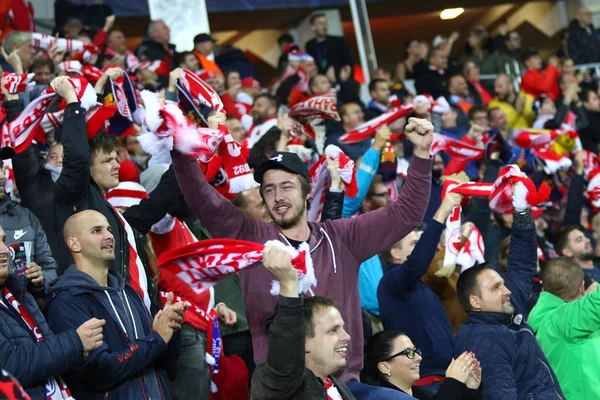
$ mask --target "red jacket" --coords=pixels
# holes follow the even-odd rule
[[[522,77],[521,86],[521,90],[537,99],[540,95],[545,94],[554,101],[560,96],[560,90],[558,84],[558,80],[560,73],[554,66],[548,65],[545,71],[527,69],[526,73]]]

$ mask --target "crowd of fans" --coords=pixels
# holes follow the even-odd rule
[[[58,21],[56,38],[28,31],[23,23],[3,32],[0,57],[3,173],[0,182],[0,390],[7,398],[34,399],[570,399],[600,399],[600,354],[600,213],[600,77],[580,64],[600,62],[600,31],[593,27],[590,10],[581,7],[555,53],[546,59],[503,24],[494,37],[482,26],[470,31],[463,57],[449,57],[460,34],[405,42],[405,58],[394,67],[380,67],[366,83],[344,38],[328,35],[327,16],[317,12],[309,19],[315,37],[302,46],[286,33],[277,40],[281,55],[274,80],[267,82],[237,48],[219,47],[208,33],[191,38],[195,50],[177,54],[164,20],[151,21],[138,49],[130,49],[110,12],[96,13],[91,27],[75,16]],[[360,84],[368,85],[369,102],[359,98]],[[260,245],[245,253],[249,241]]]

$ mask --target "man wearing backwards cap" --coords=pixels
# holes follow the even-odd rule
[[[347,331],[353,339],[348,349],[348,363],[342,374],[342,381],[357,380],[363,364],[363,334],[360,304],[357,286],[360,263],[392,245],[420,225],[426,209],[431,183],[431,170],[430,149],[433,127],[428,121],[411,118],[404,132],[415,147],[414,155],[405,183],[397,201],[386,207],[351,219],[330,220],[320,223],[307,222],[307,205],[311,191],[308,168],[294,153],[278,152],[256,169],[254,177],[261,184],[260,191],[273,222],[267,223],[250,218],[224,198],[208,183],[198,167],[196,159],[174,152],[172,157],[177,177],[188,204],[212,236],[240,239],[263,243],[269,240],[277,240],[296,247],[303,242],[308,242],[318,284],[310,289],[311,294],[330,297],[336,302],[347,326]],[[270,294],[272,278],[262,267],[239,272],[248,313],[248,321],[251,330],[256,364],[266,362],[268,346],[266,323],[278,299]],[[221,116],[209,117],[209,126],[216,127]]]

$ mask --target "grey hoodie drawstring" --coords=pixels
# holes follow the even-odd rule
[[[333,259],[334,271],[334,273],[337,273],[337,266],[335,253],[334,248],[332,244],[332,242],[329,236],[323,228],[320,228],[320,231],[323,233],[327,240],[329,244],[331,251]]]
[[[104,290],[104,292],[107,296],[113,310],[121,327],[122,328],[124,333],[127,334],[127,330],[123,322],[120,317],[118,312],[107,290]],[[135,322],[135,319],[131,310],[127,297],[125,293],[123,293],[130,314],[134,329],[134,335],[136,340],[138,339],[137,330]]]

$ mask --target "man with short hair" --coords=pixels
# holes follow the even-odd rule
[[[448,85],[448,80],[446,70],[448,67],[448,55],[443,49],[435,48],[430,51],[428,58],[429,67],[418,75],[415,82],[415,87],[418,94],[430,94],[435,99],[443,95],[447,99],[449,98]]]
[[[313,57],[317,66],[319,73],[325,74],[332,66],[336,77],[339,77],[341,68],[348,66],[352,67],[354,64],[351,52],[346,42],[343,37],[333,36],[328,35],[327,16],[322,13],[316,13],[311,16],[310,21],[311,29],[316,36],[305,44],[306,52]]]
[[[33,297],[27,292],[23,281],[9,270],[9,250],[5,243],[7,236],[0,226],[0,365],[16,377],[33,400],[44,400],[50,398],[52,389],[60,389],[61,398],[68,393],[61,376],[76,368],[90,351],[102,346],[102,332],[105,321],[92,318],[67,331],[54,335],[48,326]]]
[[[369,83],[369,92],[372,98],[364,112],[365,120],[370,120],[379,116],[388,110],[389,106],[389,100],[391,93],[390,82],[384,79],[376,78]]]
[[[500,399],[540,398],[547,399],[564,399],[560,386],[530,327],[522,320],[527,301],[531,293],[537,266],[537,250],[536,231],[531,212],[526,200],[527,191],[521,182],[513,184],[513,221],[511,231],[511,243],[508,259],[508,270],[503,279],[489,264],[477,265],[463,272],[459,277],[457,284],[457,295],[462,306],[467,312],[467,322],[460,326],[455,339],[454,356],[456,357],[466,351],[474,352],[481,364],[482,369],[488,372],[482,375],[481,392],[482,398],[493,400]]]
[[[576,18],[569,24],[568,33],[568,55],[577,64],[581,64],[592,63],[600,61],[600,31],[593,26],[592,11],[586,7],[580,7],[577,12]]]
[[[333,144],[341,148],[346,155],[355,161],[365,153],[371,144],[371,140],[364,140],[358,143],[352,144],[340,144],[339,139],[342,135],[355,129],[360,125],[365,122],[363,110],[359,104],[354,102],[344,103],[340,110],[341,124],[337,121],[333,121],[326,124],[327,132],[326,130],[325,145]]]
[[[69,331],[94,315],[110,322],[103,329],[103,345],[89,353],[83,363],[67,378],[76,398],[170,399],[168,379],[163,369],[175,362],[179,354],[180,337],[174,334],[180,330],[186,306],[181,302],[172,305],[173,293],[169,293],[165,306],[153,319],[143,302],[142,297],[130,286],[126,284],[121,276],[109,268],[115,260],[115,239],[111,232],[111,226],[105,216],[94,210],[84,210],[71,216],[64,225],[64,238],[75,263],[47,289],[51,299],[48,308],[48,322],[55,332]]]
[[[240,120],[235,116],[231,115],[227,115],[227,120],[226,118],[225,124],[232,136],[238,143],[242,143],[246,137],[246,133]]]
[[[45,58],[39,58],[32,61],[31,70],[35,75],[33,79],[37,85],[49,85],[49,84],[53,78],[54,72],[55,70],[53,62]]]
[[[559,97],[560,93],[558,85],[558,80],[560,73],[559,69],[560,61],[556,56],[551,56],[549,60],[546,69],[542,72],[543,60],[537,51],[533,50],[524,54],[524,62],[527,69],[521,79],[521,90],[526,93],[531,94],[536,100],[540,95],[544,94],[551,98],[554,102]]]
[[[175,45],[170,44],[170,30],[167,24],[162,20],[150,21],[146,32],[147,36],[135,52],[140,61],[162,61],[167,65],[167,69],[170,70],[177,68],[175,60],[176,52]],[[165,87],[168,82],[168,75],[159,76]]]
[[[560,383],[566,398],[571,399],[591,400],[600,398],[600,388],[598,384],[598,371],[600,371],[600,315],[598,311],[600,304],[600,293],[595,282],[586,292],[583,272],[577,262],[569,257],[561,257],[549,261],[542,273],[543,290],[536,305],[530,313],[528,321],[536,334],[536,338],[547,357]]]
[[[6,36],[2,41],[0,49],[1,53],[0,58],[0,66],[4,72],[12,72],[18,74],[22,74],[28,72],[33,60],[35,53],[35,48],[33,47],[31,33],[20,31],[13,31]]]
[[[311,288],[309,293],[316,295],[329,295],[336,301],[354,339],[348,352],[349,358],[348,366],[342,375],[345,382],[357,378],[362,365],[362,322],[358,292],[346,288],[357,288],[359,264],[383,250],[413,230],[420,224],[426,208],[431,182],[431,162],[429,153],[433,135],[433,127],[429,122],[413,118],[409,120],[405,133],[415,148],[405,182],[397,201],[384,208],[349,219],[328,220],[320,223],[307,221],[307,202],[310,198],[311,186],[307,166],[296,154],[285,152],[275,153],[254,171],[254,179],[261,184],[260,191],[273,222],[268,224],[248,217],[220,195],[207,181],[197,166],[197,160],[174,152],[172,157],[178,180],[186,183],[182,188],[187,202],[204,227],[214,236],[240,239],[263,243],[269,240],[279,240],[296,248],[305,241],[310,246],[318,285]],[[248,317],[253,340],[256,362],[261,363],[266,360],[267,350],[265,323],[275,303],[275,298],[268,295],[270,288],[269,274],[261,268],[239,273],[248,311],[252,310]],[[215,127],[223,117],[219,114],[209,118],[209,126]]]
[[[86,132],[85,111],[80,105],[72,85],[66,77],[59,77],[52,81],[52,87],[67,103],[64,116],[62,139],[65,154],[62,173],[55,183],[54,196],[54,214],[56,221],[56,229],[60,230],[71,215],[82,210],[91,209],[101,212],[109,221],[115,240],[115,249],[116,261],[112,263],[112,270],[117,272],[129,283],[131,278],[132,285],[143,295],[146,305],[150,307],[150,299],[155,294],[155,283],[146,275],[147,263],[144,248],[144,235],[149,232],[153,224],[162,219],[180,192],[172,170],[168,171],[164,174],[158,187],[138,205],[127,209],[121,216],[105,199],[106,192],[119,184],[116,139],[103,132],[99,133],[88,141]],[[63,243],[60,254],[53,255],[57,258],[60,272],[64,271],[71,262],[69,254]]]
[[[252,117],[252,121],[243,117],[241,121],[247,133],[248,144],[250,148],[259,141],[266,132],[277,125],[277,101],[273,96],[266,94],[260,94],[255,98],[250,115]]]
[[[269,342],[268,356],[266,362],[258,366],[252,378],[250,399],[339,399],[350,400],[355,398],[345,384],[334,377],[335,373],[347,364],[348,344],[351,338],[345,330],[344,319],[332,299],[319,296],[304,298],[298,295],[298,275],[291,263],[291,257],[283,250],[268,244],[263,252],[263,266],[274,275],[281,288],[273,319],[268,328]]]
[[[535,115],[532,109],[532,105],[535,99],[531,95],[524,92],[516,93],[514,86],[512,77],[506,74],[499,74],[494,81],[494,91],[496,96],[488,105],[488,109],[501,108],[506,115],[510,129],[519,129],[530,128],[535,120]]]
[[[595,255],[594,250],[591,244],[591,240],[586,236],[579,226],[573,225],[562,228],[555,241],[555,251],[561,256],[572,257],[580,266],[585,274],[592,276],[596,282],[600,282],[600,267],[594,263]]]
[[[195,36],[193,41],[194,45],[193,53],[200,61],[201,68],[210,73],[214,74],[216,78],[223,78],[223,73],[214,60],[214,55],[215,41],[208,33],[202,33]]]
[[[580,97],[583,105],[583,110],[588,121],[589,122],[586,127],[579,129],[580,136],[583,148],[597,154],[600,149],[598,146],[600,143],[600,95],[589,88],[586,88],[582,90]]]

